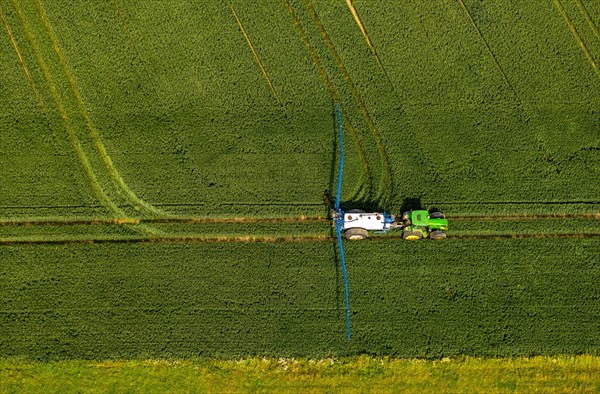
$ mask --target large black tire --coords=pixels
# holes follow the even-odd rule
[[[431,231],[430,238],[433,240],[442,240],[446,238],[446,234],[442,231],[433,231],[432,233]]]
[[[406,226],[410,226],[411,224],[410,216],[410,212],[404,212],[401,217],[401,220],[405,227]]]
[[[445,218],[444,214],[443,214],[440,212],[433,212],[428,216],[433,219],[441,219]]]
[[[368,232],[366,229],[360,228],[351,228],[347,230],[346,230],[344,235],[346,239],[351,240],[362,240],[368,237]]]
[[[405,240],[409,240],[413,241],[422,239],[423,237],[422,233],[417,231],[411,231],[405,230],[403,233],[403,237]]]

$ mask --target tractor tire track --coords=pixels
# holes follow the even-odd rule
[[[117,218],[121,220],[130,220],[129,216],[113,202],[106,193],[100,184],[74,129],[70,118],[60,99],[60,95],[42,55],[36,40],[28,26],[27,21],[17,0],[12,0],[13,5],[17,14],[19,21],[28,41],[34,52],[38,65],[41,70],[52,98],[56,106],[63,124],[68,135],[69,140],[73,146],[87,178],[94,193],[102,205]],[[144,226],[132,228],[136,231],[147,234],[156,234],[156,232]]]
[[[168,216],[168,214],[147,203],[138,197],[126,184],[120,175],[108,153],[99,135],[92,122],[80,92],[77,86],[73,75],[67,64],[55,34],[47,17],[40,0],[34,0],[40,17],[44,25],[60,64],[66,76],[72,91],[77,101],[80,113],[84,117],[89,133],[100,156],[115,186],[132,205],[137,210],[151,216]]]
[[[15,39],[12,33],[7,21],[4,16],[4,15],[0,10],[0,18],[2,19],[3,23],[21,66],[24,72],[26,77],[29,82],[35,97],[36,102],[39,108],[45,113],[45,108],[42,99],[30,74],[21,54],[19,50]]]
[[[44,239],[40,238],[34,239],[21,238],[7,239],[0,239],[0,246],[41,245],[82,245],[105,244],[124,244],[147,243],[165,244],[216,243],[286,243],[315,242],[332,243],[336,242],[336,238],[326,235],[309,235],[305,236],[237,236],[233,237],[219,236],[210,237],[202,236],[173,236],[151,237],[134,237],[112,238],[103,237],[89,238],[61,238],[57,237]],[[497,240],[542,239],[595,239],[600,238],[600,233],[550,233],[528,234],[511,234],[452,235],[444,242],[479,240]],[[400,236],[378,236],[366,238],[366,242],[407,242]],[[424,240],[423,242],[437,242],[439,241]]]
[[[311,223],[320,222],[325,223],[331,221],[327,217],[321,216],[302,216],[298,217],[242,217],[220,218],[193,217],[153,218],[140,219],[128,218],[106,219],[88,219],[36,220],[0,220],[0,227],[56,226],[86,226],[136,224],[237,224],[276,224],[299,223]]]
[[[562,219],[583,219],[600,220],[600,213],[591,213],[587,214],[532,214],[510,215],[446,215],[446,218],[453,221],[510,221],[533,220]]]
[[[49,219],[25,220],[13,219],[0,219],[0,227],[54,226],[99,225],[148,224],[271,224],[303,223],[326,223],[331,222],[331,218],[323,216],[272,217],[193,217],[152,218],[123,218],[105,219],[101,218],[93,219],[61,219],[57,220]],[[600,213],[582,213],[578,214],[525,214],[503,215],[446,215],[446,218],[452,221],[518,221],[576,219],[600,220]]]
[[[148,75],[152,75],[149,71],[146,63],[141,55],[139,50],[136,45],[136,43],[131,30],[125,19],[122,14],[117,2],[117,0],[111,0],[111,5],[114,11],[118,21],[126,35],[127,35],[127,39],[130,43],[137,57],[140,61],[144,72]],[[157,98],[166,109],[167,106],[162,99],[152,79],[149,79],[149,82],[148,82]]]
[[[387,81],[397,100],[400,102],[400,99],[394,84],[388,74],[373,43],[372,42],[352,2],[352,0],[346,0],[346,3],[358,26],[367,44],[370,49],[372,54],[383,73]]]
[[[499,233],[497,234],[482,234],[460,235],[449,235],[445,241],[440,241],[441,242],[450,242],[453,240],[461,241],[478,240],[503,240],[510,239],[514,240],[519,239],[571,239],[600,238],[600,233],[519,233]],[[390,240],[400,240],[404,241],[401,236],[381,236],[377,237],[367,238],[367,240],[377,241]],[[427,240],[423,240],[420,242],[439,242],[437,241]]]
[[[568,16],[560,0],[553,0],[553,4],[560,14],[576,41],[597,75],[600,77],[600,70],[594,58],[590,52],[582,38]]]
[[[83,167],[86,175],[95,193],[99,200],[103,205],[117,216],[125,217],[124,212],[111,201],[98,182],[95,174],[71,124],[70,119],[60,100],[57,88],[46,64],[42,56],[38,45],[32,33],[28,27],[27,22],[20,6],[16,0],[12,0],[12,2],[24,32],[34,52],[37,62],[40,67],[53,100],[59,112],[60,117],[67,132],[70,140]]]
[[[585,6],[581,1],[582,0],[574,0],[576,3],[580,11],[585,18],[588,24],[594,33],[597,38],[600,38],[600,35],[597,27],[595,23],[591,17]]]
[[[389,163],[389,158],[381,136],[356,86],[352,80],[340,56],[319,17],[313,5],[311,0],[306,0],[307,7],[315,23],[321,32],[322,36],[330,50],[343,77],[351,91],[355,101],[360,109],[367,124],[374,138],[379,151],[382,167],[384,171],[381,178],[378,192],[380,195],[375,198],[382,198],[381,205],[386,207],[390,202],[393,195],[393,184],[392,180],[391,167]]]
[[[331,242],[334,240],[327,235],[316,235],[312,236],[283,236],[279,237],[275,236],[242,236],[230,237],[216,236],[212,237],[200,236],[178,236],[144,237],[108,238],[99,237],[95,238],[63,238],[31,239],[0,239],[0,246],[37,245],[78,245],[101,244],[119,244],[152,243],[168,244],[175,243],[276,243],[283,242],[287,243],[294,242]]]
[[[343,105],[341,109],[343,121],[347,124],[351,136],[357,147],[359,156],[359,160],[361,164],[362,177],[358,182],[349,200],[360,201],[363,197],[367,197],[371,194],[372,186],[372,180],[368,163],[362,143],[348,116]],[[295,12],[288,0],[285,0],[286,5],[293,24],[300,37],[304,43],[319,74],[334,101],[341,103],[340,98],[335,89],[326,71],[319,60],[316,52],[310,42],[306,33],[300,24]]]
[[[379,56],[367,33],[365,28],[355,8],[352,3],[352,0],[346,0],[346,3],[358,26],[371,52],[382,71],[387,75],[387,74]]]
[[[507,85],[510,88],[521,107],[523,107],[521,99],[516,90],[508,78],[503,68],[500,64],[490,46],[488,42],[482,33],[464,2],[464,0],[457,0],[461,6],[475,30],[477,34],[480,38],[501,74]]]
[[[277,104],[281,105],[281,101],[279,96],[276,91],[272,82],[265,69],[263,64],[246,31],[243,25],[239,16],[234,7],[233,2],[230,2],[230,8],[234,17],[235,17],[237,24],[241,31],[246,41],[252,52],[254,59],[260,68],[264,77],[265,78],[272,93],[277,103]]]

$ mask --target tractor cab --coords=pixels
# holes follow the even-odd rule
[[[447,238],[445,232],[448,228],[448,221],[441,212],[429,212],[426,210],[416,210],[405,212],[401,215],[401,224],[403,228],[403,238],[407,240],[417,240],[428,237],[435,240],[439,240]]]

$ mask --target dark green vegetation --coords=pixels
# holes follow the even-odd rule
[[[343,281],[334,256],[334,242],[173,244],[15,246],[2,248],[3,261],[11,262],[0,267],[0,324],[2,331],[0,354],[7,356],[25,355],[42,359],[128,357],[183,357],[193,355],[217,355],[236,358],[247,354],[320,356],[362,353],[425,357],[466,354],[490,355],[582,353],[597,353],[600,313],[597,285],[600,275],[597,264],[600,247],[597,240],[546,239],[449,241],[407,243],[398,240],[347,243],[353,340],[346,344],[343,311]]]
[[[422,2],[281,0],[273,3],[250,1],[94,1],[0,0],[0,356],[23,356],[46,359],[163,356],[315,355],[368,353],[422,357],[465,354],[496,355],[599,352],[598,248],[600,199],[600,37],[598,33],[600,3],[583,0],[513,1],[509,4],[468,0]],[[383,238],[347,246],[353,341],[345,344],[341,274],[322,196],[336,180],[337,147],[334,103],[340,101],[347,144],[343,208],[390,209],[435,207],[448,215],[450,223],[447,242],[410,244]]]
[[[505,6],[466,1],[467,14],[460,1],[420,4],[358,1],[355,5],[378,57],[373,56],[366,40],[345,3],[292,1],[260,5],[250,1],[234,1],[237,20],[227,2],[200,3],[150,1],[135,5],[129,1],[77,2],[68,7],[57,1],[27,2],[4,0],[1,9],[24,63],[20,62],[5,27],[0,41],[2,90],[0,119],[2,155],[0,210],[4,216],[121,216],[117,207],[134,216],[173,213],[201,216],[222,215],[322,214],[321,191],[332,187],[335,135],[333,100],[341,99],[348,136],[347,174],[344,192],[345,200],[365,201],[381,208],[398,209],[407,198],[419,199],[424,206],[435,205],[448,214],[475,212],[598,212],[600,183],[599,137],[600,81],[597,64],[588,60],[554,2],[548,1],[542,7],[523,0]],[[597,2],[570,0],[560,2],[594,60],[600,55],[600,40],[594,32],[600,10]],[[238,24],[239,19],[259,59],[259,65]],[[164,212],[143,208],[139,198]],[[83,153],[90,167],[86,171],[81,163]],[[581,1],[585,14],[576,6]]]

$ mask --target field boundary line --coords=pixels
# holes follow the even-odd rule
[[[468,17],[468,18],[475,29],[478,35],[484,44],[488,52],[491,56],[494,62],[501,73],[506,83],[513,93],[518,102],[522,105],[521,100],[516,90],[508,78],[504,70],[497,59],[491,48],[489,44],[482,33],[464,2],[464,0],[457,0]]]
[[[597,38],[600,38],[600,34],[597,27],[595,23],[592,19],[584,4],[579,0],[574,0],[576,3],[579,9],[584,16],[587,22],[591,28]]]
[[[321,32],[321,34],[330,50],[347,84],[351,91],[353,96],[361,111],[374,138],[379,151],[384,173],[380,182],[380,187],[381,197],[384,198],[383,205],[387,205],[393,194],[393,184],[392,180],[391,167],[389,163],[389,159],[381,136],[356,86],[352,80],[342,60],[318,15],[316,10],[313,5],[311,0],[306,0],[307,7],[315,23]],[[382,188],[387,187],[387,192]]]
[[[176,243],[288,243],[311,242],[326,242],[331,243],[336,242],[335,238],[328,235],[306,235],[304,236],[209,236],[169,236],[112,238],[108,237],[84,238],[62,238],[58,237],[30,239],[24,238],[0,238],[0,246],[37,245],[65,245],[118,244],[151,243],[163,244]],[[519,234],[501,233],[495,234],[451,235],[445,242],[472,240],[539,239],[591,239],[600,238],[600,233],[523,233]],[[403,241],[402,236],[377,236],[366,238],[367,242]],[[432,242],[427,240],[421,242]]]
[[[164,216],[168,216],[168,214],[154,207],[141,199],[127,186],[117,170],[92,122],[81,95],[71,72],[67,64],[55,34],[50,24],[40,0],[35,0],[36,7],[52,43],[53,48],[58,57],[61,66],[66,76],[72,91],[77,101],[80,112],[84,118],[90,134],[104,164],[117,188],[121,190],[136,210],[141,210],[150,215]]]
[[[263,64],[246,31],[243,25],[239,16],[234,7],[233,2],[230,2],[230,8],[235,19],[247,43],[251,50],[255,60],[261,70],[263,75],[266,80],[273,95],[279,105],[281,105],[281,101],[279,96],[276,91],[272,82],[265,69]]]
[[[353,126],[347,113],[343,105],[341,105],[341,101],[326,71],[320,62],[315,50],[311,44],[306,33],[302,27],[289,1],[285,0],[288,12],[292,20],[293,24],[305,45],[308,51],[312,61],[316,68],[318,73],[329,91],[334,101],[340,103],[343,121],[348,124],[350,133],[353,140],[357,146],[363,175],[365,182],[363,186],[360,178],[350,199],[359,199],[361,196],[361,189],[364,185],[366,195],[370,195],[372,187],[372,180],[368,163],[364,149],[361,140]]]
[[[26,65],[19,50],[15,39],[12,33],[7,21],[4,16],[4,15],[0,10],[0,17],[2,20],[10,40],[15,51],[18,59],[29,82],[35,96],[36,102],[39,108],[44,112],[45,108],[43,102],[33,81]]]
[[[560,0],[552,0],[555,7],[559,12],[565,23],[571,32],[577,43],[589,62],[596,73],[599,78],[600,76],[600,70],[596,62],[593,57],[582,38],[568,16]]]

